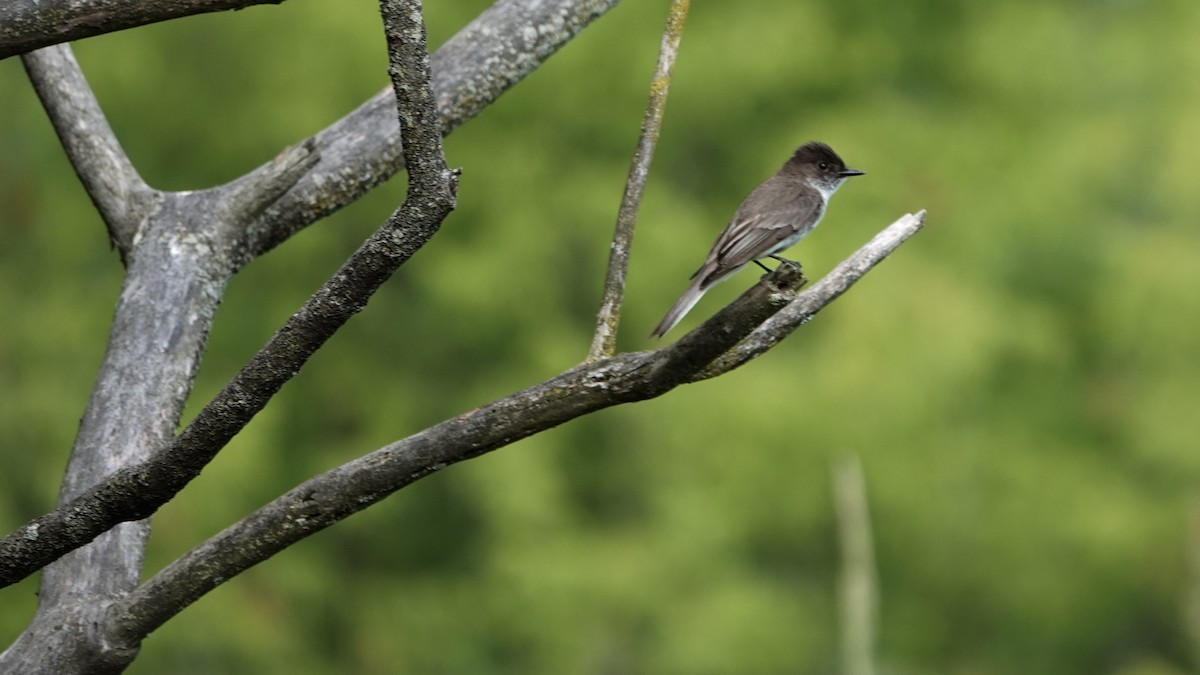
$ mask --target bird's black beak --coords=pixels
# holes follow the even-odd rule
[[[866,173],[860,170],[847,168],[843,170],[839,171],[839,175],[843,177],[847,177],[863,175]]]

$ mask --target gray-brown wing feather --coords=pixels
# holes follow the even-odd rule
[[[702,288],[708,287],[754,260],[775,252],[789,240],[803,234],[800,230],[806,226],[811,230],[811,224],[820,217],[823,205],[819,195],[807,190],[800,190],[791,182],[777,177],[767,181],[754,190],[739,207],[733,219],[714,244],[705,263],[696,274],[702,278]]]

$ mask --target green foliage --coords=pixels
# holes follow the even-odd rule
[[[828,458],[849,449],[862,456],[870,494],[882,596],[880,663],[890,673],[1173,674],[1194,671],[1198,637],[1184,612],[1194,600],[1200,392],[1200,191],[1200,6],[1195,1],[793,2],[694,3],[635,243],[620,347],[648,349],[644,335],[673,300],[740,199],[804,140],[824,139],[867,175],[842,189],[820,230],[791,252],[818,275],[902,212],[929,209],[928,227],[824,314],[768,355],[727,377],[584,419],[438,474],[226,584],[147,639],[134,673],[835,673],[837,545],[828,484]],[[573,365],[586,353],[613,224],[667,5],[626,2],[446,142],[450,164],[464,167],[459,206],[440,233],[175,502],[156,515],[148,573],[301,479]],[[382,36],[373,4],[295,2],[162,24],[76,44],[77,55],[134,162],[154,186],[188,190],[230,180],[342,115],[386,83]],[[0,338],[0,528],[8,531],[49,506],[95,371],[122,273],[99,220],[61,153],[15,58],[0,63],[0,302],[6,316]],[[404,196],[396,180],[252,264],[229,287],[190,410],[203,403]],[[0,595],[0,644],[17,635],[34,608],[33,581]],[[442,41],[489,3],[428,3],[432,43]],[[752,270],[714,290],[677,331],[687,330],[755,280]]]

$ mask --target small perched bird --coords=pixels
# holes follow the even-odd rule
[[[716,240],[703,265],[692,276],[693,282],[652,332],[651,337],[662,337],[683,318],[707,290],[751,262],[770,270],[757,259],[768,257],[784,262],[777,254],[795,244],[815,228],[825,211],[829,199],[847,177],[865,174],[858,170],[846,168],[842,159],[826,144],[814,141],[801,146],[776,174],[755,188],[739,207],[732,220]]]

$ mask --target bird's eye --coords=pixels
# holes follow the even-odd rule
[[[818,164],[818,168],[822,171],[827,171],[829,167],[829,166],[827,162],[821,162]]]

